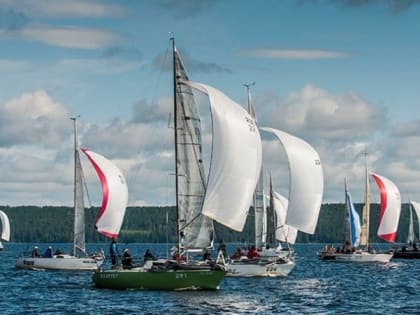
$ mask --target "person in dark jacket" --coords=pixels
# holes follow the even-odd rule
[[[48,258],[52,258],[52,248],[50,245],[45,252],[43,256],[43,257]]]
[[[125,248],[123,254],[122,259],[122,263],[123,269],[131,269],[133,267],[131,254],[129,252],[128,248]]]

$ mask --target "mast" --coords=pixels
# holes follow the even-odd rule
[[[370,199],[369,180],[367,166],[367,153],[366,151],[363,153],[365,157],[365,189],[364,204],[362,220],[361,236],[360,245],[365,247],[368,248],[369,242],[369,229],[370,207]]]
[[[175,188],[176,204],[175,208],[176,214],[177,229],[177,233],[178,253],[180,253],[180,246],[181,240],[180,233],[179,212],[178,214],[179,209],[178,176],[178,162],[177,164],[178,156],[178,149],[177,151],[178,143],[178,134],[177,129],[178,131],[177,118],[177,84],[176,65],[175,46],[175,42],[174,37],[170,37],[170,41],[172,41],[172,45],[173,67],[173,85],[174,107],[174,141],[175,147],[174,151],[175,163]]]
[[[77,179],[78,175],[77,170],[78,147],[77,134],[77,119],[81,116],[76,116],[78,117],[73,117],[69,118],[73,121],[74,135],[74,181],[73,185],[74,204],[73,208],[74,210],[74,216],[73,241],[73,255],[76,255],[76,247],[77,249],[76,242],[77,244],[76,227],[77,229],[76,222],[77,222],[76,218],[77,196],[78,189],[77,184]]]

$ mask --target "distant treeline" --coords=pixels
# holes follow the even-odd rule
[[[11,242],[72,242],[73,234],[73,209],[69,207],[58,207],[48,206],[44,207],[30,206],[9,207],[4,205],[1,209],[9,216],[11,228]],[[175,243],[177,239],[175,207],[128,207],[126,213],[119,238],[119,242],[130,243],[134,242],[143,243]],[[322,206],[315,234],[311,235],[299,232],[297,243],[337,243],[342,242],[344,235],[344,226],[345,208],[344,204],[324,204]],[[253,242],[254,219],[251,208],[243,233],[235,232],[215,222],[216,242],[222,239],[226,242],[247,243]],[[86,208],[86,241],[92,243],[109,241],[108,239],[96,232],[94,226],[95,219],[99,209],[95,207]],[[408,205],[403,204],[397,237],[397,242],[405,242],[407,237],[409,216]],[[370,242],[380,242],[376,234],[378,223],[379,204],[371,204],[371,215]],[[357,211],[361,213],[363,204],[355,204]],[[415,230],[417,234],[417,221],[415,221]],[[168,213],[168,224],[165,222]]]

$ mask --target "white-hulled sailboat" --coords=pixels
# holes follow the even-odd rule
[[[317,253],[319,257],[324,260],[341,262],[364,263],[388,263],[394,254],[387,252],[378,252],[372,248],[369,243],[369,228],[370,206],[370,201],[369,178],[367,168],[367,160],[365,154],[365,202],[362,217],[362,225],[360,231],[360,242],[352,244],[347,240],[342,248],[333,251],[329,247]],[[388,179],[375,173],[371,173],[378,187],[380,195],[380,204],[379,225],[377,235],[382,239],[388,242],[395,242],[396,234],[401,208],[401,199],[399,191],[396,185]],[[357,220],[359,220],[358,216],[354,215],[355,211],[350,198],[350,194],[346,191],[346,203],[349,213],[349,217],[354,221],[349,223],[354,226],[358,225]],[[350,230],[355,233],[352,237],[357,240],[357,229],[353,230]]]
[[[260,257],[250,259],[243,257],[231,259],[228,266],[230,276],[241,276],[245,277],[260,276],[274,277],[279,276],[287,276],[295,266],[293,251],[282,250],[278,242],[285,241],[290,244],[294,242],[297,234],[287,239],[285,232],[286,227],[290,227],[290,233],[294,229],[313,234],[317,223],[323,195],[323,176],[321,163],[318,153],[307,143],[301,139],[273,128],[261,127],[260,130],[273,134],[282,145],[287,155],[290,173],[289,198],[285,203],[281,196],[273,191],[270,180],[270,206],[266,211],[264,203],[260,211],[260,207],[256,206],[256,219],[261,217],[262,224],[256,224],[256,235],[265,235],[262,239],[256,241],[264,245],[258,253]],[[260,200],[258,190],[256,200]],[[287,210],[281,210],[285,206]]]
[[[175,170],[175,179],[178,243],[176,247],[179,254],[175,259],[160,259],[136,268],[111,270],[99,270],[92,276],[96,286],[104,288],[117,289],[184,290],[217,290],[227,271],[222,260],[214,262],[203,261],[199,263],[177,259],[184,254],[188,260],[188,252],[203,252],[213,247],[213,220],[239,231],[243,229],[260,170],[262,157],[262,146],[258,130],[253,120],[243,108],[216,89],[206,85],[189,81],[188,77],[172,38],[174,92]],[[212,145],[210,166],[207,180],[204,171],[201,145],[201,123],[194,97],[194,90],[204,93],[209,98],[212,121]]]
[[[10,225],[8,217],[5,212],[4,212],[0,210],[0,220],[2,225],[1,228],[0,245],[0,251],[3,250],[3,245],[1,241],[7,241],[7,243],[10,239]]]
[[[43,257],[35,254],[35,252],[30,256],[22,256],[17,259],[15,267],[19,268],[37,270],[60,270],[91,271],[95,270],[103,263],[104,257],[103,253],[94,253],[90,255],[86,252],[85,232],[85,228],[83,172],[80,157],[80,151],[84,152],[97,172],[102,187],[103,197],[102,206],[96,221],[96,227],[99,232],[108,236],[118,234],[126,208],[128,196],[126,182],[124,177],[120,170],[110,161],[101,155],[97,153],[83,149],[79,149],[77,138],[77,118],[71,118],[74,122],[74,142],[75,146],[74,155],[74,223],[73,248],[72,253],[68,254],[60,253],[52,254],[51,257]]]

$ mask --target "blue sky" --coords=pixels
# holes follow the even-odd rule
[[[259,124],[280,129],[305,139],[320,153],[325,179],[324,202],[344,202],[343,179],[347,176],[354,201],[362,201],[363,160],[359,153],[367,149],[370,169],[396,182],[404,201],[420,199],[420,105],[420,40],[420,1],[354,0],[214,1],[186,0],[126,1],[0,0],[0,193],[0,204],[9,205],[72,205],[72,124],[68,117],[81,114],[79,139],[83,146],[109,157],[122,169],[128,180],[130,205],[154,205],[173,204],[173,159],[172,131],[167,125],[172,95],[169,52],[169,32],[173,32],[191,79],[216,87],[242,105],[246,106],[246,91],[242,84],[256,81],[252,94]],[[281,153],[268,145],[265,159],[275,176],[277,189],[287,195],[288,170]],[[96,179],[86,163],[87,180],[92,191],[92,204],[99,205],[100,201]],[[372,200],[378,202],[377,192],[372,180]]]

